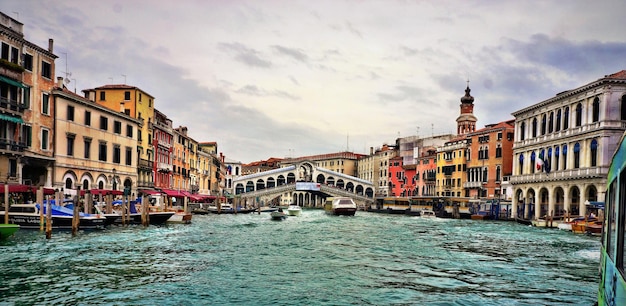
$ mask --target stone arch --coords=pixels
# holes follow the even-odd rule
[[[90,172],[85,172],[82,176],[79,182],[80,185],[82,190],[88,190],[92,188],[92,183],[93,185],[94,180]]]
[[[329,176],[328,178],[327,176],[326,183],[327,185],[331,185],[334,186],[335,184],[335,178],[331,176]]]
[[[276,187],[276,181],[273,177],[269,177],[266,182],[266,186],[267,188],[271,188]]]
[[[313,171],[314,167],[312,163],[311,163],[307,161],[300,163],[297,168],[298,170],[298,178],[297,176],[298,181],[300,181],[311,182],[312,180]]]
[[[316,178],[316,182],[321,184],[325,184],[325,176],[322,174],[318,174]]]
[[[346,190],[350,192],[354,192],[353,193],[355,192],[355,188],[354,183],[350,182],[348,182],[345,187],[345,191]]]
[[[587,186],[585,192],[585,197],[586,201],[588,201],[592,202],[599,201],[598,198],[598,191],[595,185],[591,184],[592,185]]]
[[[549,192],[547,188],[546,187],[542,187],[538,190],[537,203],[539,203],[539,216],[544,217],[542,216],[550,215],[551,212],[547,211],[549,210]]]
[[[62,179],[63,184],[63,188],[67,190],[68,189],[75,189],[76,183],[78,180],[77,176],[75,172],[71,170],[67,170],[63,176],[63,181]]]
[[[245,189],[244,190],[244,185],[240,183],[238,183],[237,185],[236,183],[235,190],[235,194],[239,194],[244,193]]]
[[[96,180],[97,189],[107,189],[107,187],[109,183],[109,181],[106,175],[102,174],[99,174]]]
[[[355,189],[356,194],[359,195],[363,195],[363,186],[361,185],[357,185]]]
[[[286,180],[284,176],[282,174],[277,177],[277,186],[285,185],[286,184]]]
[[[368,187],[369,188],[366,188],[365,192],[365,196],[370,197],[368,198],[373,198],[374,194],[374,190],[372,188]]]
[[[265,189],[265,181],[262,179],[258,179],[256,182],[256,190],[260,190]]]
[[[346,185],[343,179],[338,179],[336,183],[336,185],[339,189],[340,188],[344,189],[345,185]]]
[[[246,183],[246,187],[245,192],[253,192],[255,189],[254,183],[253,181],[249,181]]]
[[[554,205],[554,214],[558,216],[559,215],[564,215],[566,212],[565,201],[564,199],[565,193],[562,187],[558,187],[554,188],[552,197],[555,204]]]
[[[568,197],[570,201],[570,206],[571,214],[574,215],[579,215],[582,213],[581,208],[581,192],[578,186],[571,186],[568,191]]]
[[[288,184],[295,183],[296,181],[296,176],[295,174],[290,172],[289,174],[288,172],[286,183]]]

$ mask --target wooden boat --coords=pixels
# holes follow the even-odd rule
[[[11,236],[17,231],[19,230],[20,226],[16,224],[0,224],[0,240],[5,239]]]
[[[337,215],[354,216],[357,210],[357,206],[355,202],[351,198],[347,197],[339,197],[335,198],[331,198],[331,200],[327,199],[326,204],[325,202],[324,208],[326,213],[332,215]]]
[[[97,203],[94,207],[100,216],[104,216],[107,220],[106,225],[117,224],[122,224],[121,200],[113,201],[113,211],[109,214],[105,213],[105,208],[104,203]],[[156,225],[160,225],[165,223],[176,213],[171,211],[149,211],[148,216],[149,224]],[[126,223],[131,224],[142,224],[142,218],[141,213],[137,211],[135,204],[131,201],[129,209],[130,213],[128,214],[126,219]]]
[[[532,220],[518,217],[515,218],[515,219],[517,223],[525,225],[532,225]]]
[[[290,205],[287,209],[288,214],[291,216],[300,216],[302,211],[302,209],[300,206],[296,205]]]

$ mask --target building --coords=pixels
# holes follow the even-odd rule
[[[405,175],[405,170],[403,167],[403,157],[399,156],[395,156],[389,160],[388,172],[389,174],[389,196],[401,197],[412,196],[412,190],[405,190],[405,187],[407,179]]]
[[[0,56],[0,182],[32,184],[38,186],[51,186],[54,162],[53,154],[54,118],[55,107],[51,100],[51,93],[55,80],[55,60],[57,56],[53,54],[53,39],[48,40],[48,49],[42,48],[24,38],[23,29],[23,24],[1,12],[0,15],[0,39],[1,43]]]
[[[390,195],[388,174],[389,160],[397,155],[396,147],[385,144],[380,148],[374,150],[374,148],[370,148],[370,154],[366,156],[362,156],[358,161],[358,170],[357,176],[358,178],[372,182],[375,189],[375,197],[385,197]]]
[[[503,178],[512,175],[512,164],[514,133],[514,120],[510,120],[495,124],[487,125],[486,127],[467,134],[467,137],[470,139],[469,150],[467,154],[467,177],[464,184],[465,192],[465,197],[488,199],[502,199],[502,194],[506,195],[506,189],[502,188]]]
[[[153,165],[154,181],[154,187],[158,189],[169,189],[172,185],[173,159],[173,143],[174,137],[172,125],[172,121],[164,114],[156,109],[154,110],[153,131],[153,138],[152,142],[155,152],[155,157]]]
[[[152,143],[153,137],[154,99],[151,95],[137,87],[123,84],[116,85],[107,85],[91,89],[83,90],[85,97],[109,109],[123,113],[133,118],[138,119],[141,123],[138,133],[136,150],[139,157],[138,168],[138,188],[154,188],[153,163],[155,154]]]
[[[190,137],[187,134],[188,130],[187,127],[179,126],[178,128],[174,128],[173,132],[174,136],[173,151],[173,160],[172,189],[186,191],[190,191],[190,167],[189,160],[191,145]]]
[[[467,197],[464,188],[464,183],[466,179],[465,173],[467,169],[467,151],[470,141],[466,136],[475,131],[477,119],[473,114],[474,103],[474,98],[470,94],[469,83],[462,98],[461,96],[460,113],[456,120],[458,137],[445,143],[444,146],[437,149],[438,156],[437,161],[437,174],[436,195],[447,197]]]
[[[291,158],[285,158],[280,161],[280,167],[284,167],[299,163],[300,162],[306,160],[314,162],[317,167],[321,167],[332,171],[352,176],[357,176],[358,169],[357,166],[357,161],[364,155],[356,153],[345,151],[347,152],[342,152],[323,154]]]
[[[606,178],[613,154],[626,128],[626,69],[571,90],[562,92],[553,97],[514,112],[515,120],[515,134],[513,172],[510,182],[513,190],[513,212],[516,216],[526,218],[538,218],[545,215],[581,215],[586,213],[586,202],[605,201]]]
[[[431,197],[436,195],[436,186],[437,178],[436,180],[437,168],[437,147],[433,146],[428,146],[421,149],[415,165],[415,186],[416,192],[414,192],[414,196],[426,196]]]
[[[99,105],[64,88],[63,79],[59,77],[58,86],[50,93],[56,106],[55,119],[54,157],[56,161],[54,169],[53,187],[63,190],[65,194],[75,195],[78,189],[86,190],[95,189],[122,190],[127,187],[131,193],[137,194],[137,170],[138,156],[136,152],[138,131],[141,122],[121,112],[114,111],[106,107]]]

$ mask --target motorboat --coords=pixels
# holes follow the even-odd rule
[[[47,205],[43,205],[43,213],[40,209],[40,205],[36,203],[20,203],[18,204],[12,204],[9,209],[9,223],[19,225],[21,229],[40,229],[42,222],[45,222],[45,217],[47,214]],[[53,199],[50,204],[51,209],[52,229],[72,230],[74,210],[67,207],[56,205]],[[79,228],[88,230],[93,229],[104,229],[106,224],[106,217],[95,214],[88,214],[81,212],[79,214]],[[0,220],[4,220],[5,211],[0,211]],[[43,214],[44,220],[40,220]]]
[[[20,229],[20,226],[16,224],[0,224],[0,240],[5,239],[11,236],[17,231]]]
[[[282,208],[280,208],[276,211],[274,211],[270,213],[271,218],[272,220],[281,221],[286,219],[288,215],[288,214],[283,211]]]
[[[425,218],[436,218],[436,215],[434,211],[432,210],[422,210],[420,213],[420,217]]]
[[[335,197],[337,198],[327,199],[324,208],[326,213],[332,215],[337,215],[354,216],[357,210],[357,206],[353,199],[348,197]]]
[[[207,212],[217,214],[237,214],[241,213],[241,214],[254,212],[258,210],[254,208],[245,208],[239,207],[235,208],[232,204],[228,203],[222,203],[218,204],[212,203],[207,207]],[[219,209],[218,207],[217,205],[219,205]]]
[[[114,224],[123,224],[122,213],[122,200],[117,200],[112,203],[113,208],[111,213],[105,213],[105,203],[98,203],[94,206],[98,214],[107,218],[107,225]],[[148,218],[149,224],[155,225],[159,225],[163,224],[171,218],[176,213],[171,211],[148,211]],[[142,224],[142,213],[137,211],[135,201],[131,201],[128,214],[125,221],[130,224]]]
[[[289,207],[288,205],[287,211],[290,216],[300,216],[302,212],[302,208],[298,205],[290,205]]]

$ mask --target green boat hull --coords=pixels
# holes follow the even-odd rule
[[[20,226],[15,224],[0,224],[0,239],[5,239],[9,237],[14,234],[18,229],[19,231]]]

